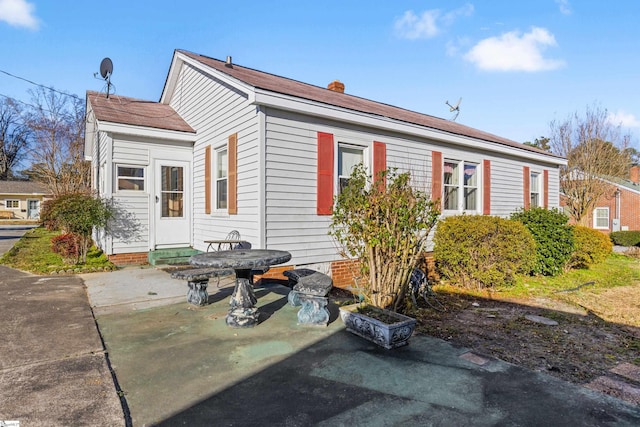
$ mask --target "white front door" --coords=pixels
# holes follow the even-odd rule
[[[190,245],[190,220],[191,204],[189,182],[189,162],[158,160],[156,164],[155,207],[155,248],[185,247]]]
[[[34,199],[28,199],[27,202],[27,218],[30,219],[39,219],[40,211],[40,200]]]

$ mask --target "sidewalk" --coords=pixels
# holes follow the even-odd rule
[[[105,356],[102,345],[86,295],[83,281],[75,276],[41,277],[0,266],[0,376],[0,421],[15,420],[22,426],[67,426],[74,425],[113,426],[124,425],[124,415]]]
[[[169,278],[167,273],[152,269],[128,269],[119,272],[83,275],[110,358],[130,410],[133,425],[280,425],[297,426],[320,425],[399,425],[520,425],[527,426],[548,425],[561,426],[640,425],[640,407],[552,377],[480,355],[428,336],[413,336],[409,346],[391,351],[384,350],[346,332],[333,304],[330,324],[327,328],[301,327],[296,324],[297,309],[288,305],[286,299],[288,288],[273,283],[257,289],[258,305],[262,314],[260,325],[247,329],[231,329],[224,324],[232,283],[223,283],[220,288],[210,285],[210,305],[198,309],[186,304],[186,283]]]

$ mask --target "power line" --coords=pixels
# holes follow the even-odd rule
[[[21,77],[0,69],[0,73],[2,73],[9,76],[26,82],[31,84],[57,93],[62,95],[67,96],[74,98],[78,100],[82,100],[81,98],[76,95],[60,91],[57,90],[52,87],[49,87],[45,85],[37,83],[31,80]]]

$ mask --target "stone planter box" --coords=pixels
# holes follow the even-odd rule
[[[381,313],[383,317],[390,319],[394,323],[388,323],[358,312],[358,308],[362,305],[357,303],[339,308],[341,318],[345,325],[347,330],[355,334],[387,349],[397,348],[406,345],[414,330],[416,325],[416,320],[407,316],[387,310],[376,308],[372,308],[377,312]]]

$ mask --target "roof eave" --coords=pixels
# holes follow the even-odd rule
[[[157,128],[104,121],[97,121],[99,125],[98,128],[102,131],[124,135],[128,135],[146,137],[156,139],[194,143],[197,137],[196,132],[190,132]]]
[[[482,149],[486,151],[496,152],[562,166],[567,164],[567,160],[552,154],[540,153],[523,148],[513,147],[493,141],[489,141],[448,132],[441,130],[377,115],[348,109],[337,106],[257,88],[255,92],[255,104],[262,105],[303,114],[320,117],[402,133],[438,141],[476,149]]]

